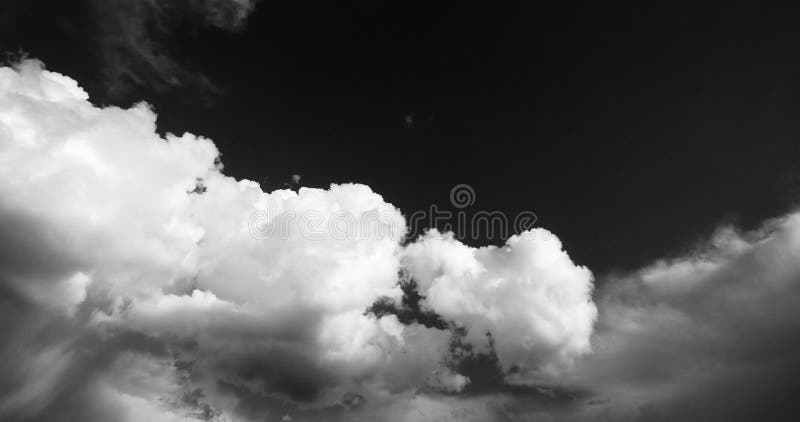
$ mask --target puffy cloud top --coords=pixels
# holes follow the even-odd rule
[[[168,421],[335,420],[598,420],[781,420],[799,410],[791,394],[800,386],[792,375],[800,370],[800,328],[794,315],[800,299],[800,218],[796,212],[771,221],[752,233],[725,227],[690,254],[657,261],[635,272],[607,275],[596,293],[591,271],[573,262],[555,235],[539,228],[512,237],[502,247],[471,247],[435,229],[404,245],[405,221],[401,212],[365,185],[351,184],[263,192],[257,183],[224,176],[214,142],[192,134],[158,136],[154,111],[144,103],[129,108],[95,107],[75,81],[28,60],[12,68],[0,68],[0,337],[0,420]]]
[[[471,381],[444,364],[453,337],[449,330],[402,322],[394,315],[377,315],[365,311],[380,297],[399,299],[398,273],[405,269],[418,281],[426,306],[469,333],[468,340],[480,344],[491,331],[504,369],[518,367],[548,375],[588,350],[596,310],[591,301],[592,273],[572,263],[553,234],[537,230],[509,240],[507,246],[474,249],[434,232],[404,248],[401,244],[406,228],[401,212],[365,185],[351,184],[264,193],[257,183],[224,176],[213,141],[190,134],[158,136],[154,111],[143,102],[130,108],[95,107],[73,79],[43,69],[40,62],[26,61],[13,68],[0,68],[0,279],[7,299],[0,303],[2,315],[17,315],[0,326],[4,339],[0,354],[4,361],[21,363],[3,369],[5,383],[0,390],[0,417],[46,419],[67,411],[83,420],[210,420],[216,418],[246,420],[287,415],[346,419],[373,418],[387,402],[397,412],[399,400],[425,388],[453,393],[463,390]]]
[[[510,238],[504,247],[471,248],[454,239],[451,234],[443,235],[433,230],[405,249],[404,256],[411,276],[419,282],[432,309],[446,317],[463,323],[469,330],[471,339],[476,342],[488,331],[494,336],[499,357],[506,368],[541,370],[550,373],[590,350],[589,341],[597,311],[592,299],[592,273],[586,268],[575,265],[564,250],[559,239],[544,229],[535,229]]]

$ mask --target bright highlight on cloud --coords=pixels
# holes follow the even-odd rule
[[[48,420],[67,413],[80,420],[265,420],[288,416],[296,420],[420,419],[420,408],[447,412],[438,398],[456,397],[480,383],[463,370],[465,359],[496,359],[501,383],[551,382],[591,350],[589,342],[597,312],[592,300],[592,274],[572,262],[554,235],[542,230],[523,233],[501,248],[472,248],[434,231],[405,247],[401,244],[405,231],[402,213],[365,185],[348,184],[264,193],[257,183],[224,176],[213,141],[190,134],[158,136],[155,112],[147,105],[97,108],[73,79],[44,69],[37,61],[25,61],[15,68],[0,68],[0,268],[2,324],[0,418]],[[386,232],[362,232],[357,236],[307,236],[307,220],[292,220],[280,236],[252,236],[251,216],[269,209],[285,214],[311,215],[326,221],[344,212],[358,221],[377,213],[399,223]],[[410,276],[424,297],[409,303],[402,274]],[[406,311],[368,312],[380,300],[406,306]],[[413,315],[425,311],[439,322],[430,325]]]
[[[0,68],[0,337],[0,420],[164,421],[258,421],[595,420],[774,420],[800,410],[793,397],[800,368],[800,325],[795,317],[800,298],[800,218],[796,213],[770,221],[754,233],[725,228],[687,255],[661,260],[632,273],[603,276],[595,292],[592,272],[572,261],[557,237],[542,228],[512,236],[504,246],[474,248],[435,230],[405,244],[403,214],[367,186],[354,184],[264,192],[257,183],[225,177],[214,142],[191,134],[158,136],[154,110],[142,103],[128,109],[95,107],[74,79],[42,69],[41,62],[26,61],[13,68]],[[377,230],[343,231],[330,220],[360,222],[379,216]],[[283,216],[299,217],[282,221],[276,233],[254,232],[253,215],[265,217],[267,226]]]
[[[452,234],[443,236],[434,230],[405,249],[404,256],[411,277],[418,281],[432,309],[446,318],[458,321],[468,327],[470,340],[478,344],[488,331],[495,340],[496,349],[505,370],[553,372],[590,350],[589,340],[597,311],[591,300],[592,276],[590,270],[575,265],[564,251],[559,239],[544,229],[535,229],[520,236],[512,236],[504,247],[471,248],[453,239]]]

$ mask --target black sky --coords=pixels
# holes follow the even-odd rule
[[[730,221],[747,227],[793,206],[800,181],[798,165],[800,130],[800,29],[795,11],[750,7],[702,7],[690,2],[659,7],[543,6],[357,2],[261,2],[241,31],[224,31],[174,11],[164,19],[169,28],[152,33],[159,50],[188,72],[206,76],[212,85],[186,84],[182,87],[142,86],[108,78],[109,58],[101,53],[103,40],[94,2],[6,1],[0,10],[0,48],[13,53],[21,49],[45,62],[49,69],[75,77],[98,104],[128,105],[143,98],[159,112],[159,131],[191,132],[212,138],[222,152],[227,175],[261,181],[274,189],[297,172],[305,185],[325,187],[332,182],[365,182],[407,214],[434,204],[447,208],[449,189],[460,182],[472,185],[478,194],[474,209],[536,212],[540,224],[560,236],[574,260],[598,272],[637,267],[707,235],[710,227]],[[148,74],[139,62],[124,63],[134,72]],[[405,125],[406,115],[414,115],[414,127]]]

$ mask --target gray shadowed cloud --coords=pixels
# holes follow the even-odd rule
[[[581,410],[565,420],[596,420],[599,416],[615,420],[716,421],[794,420],[800,408],[793,396],[800,384],[795,375],[800,371],[800,324],[796,317],[800,296],[800,214],[793,213],[764,223],[760,230],[743,233],[732,227],[724,227],[685,256],[662,260],[631,274],[610,276],[596,297],[600,316],[593,340],[594,352],[581,361],[565,382],[581,385],[595,393]]]
[[[472,247],[434,229],[407,243],[402,224],[377,236],[305,236],[300,218],[286,225],[286,235],[255,238],[248,224],[252,215],[274,209],[324,222],[345,211],[357,222],[376,213],[404,222],[399,210],[366,185],[342,184],[323,189],[295,186],[265,193],[257,182],[233,179],[223,173],[213,141],[191,134],[159,136],[154,109],[143,103],[127,108],[94,106],[77,82],[32,60],[0,69],[0,334],[0,420],[165,421],[324,421],[683,420],[780,420],[798,410],[793,394],[800,365],[800,324],[795,316],[800,299],[800,214],[792,213],[748,233],[725,227],[689,254],[662,260],[632,273],[606,275],[596,291],[592,271],[573,262],[558,237],[544,229],[533,229],[510,238],[504,246]],[[241,25],[232,9],[213,9],[207,24]]]
[[[517,375],[549,377],[587,352],[594,316],[591,272],[571,261],[555,236],[541,228],[514,237],[503,247],[471,248],[448,235],[431,231],[416,242],[403,244],[406,230],[401,212],[366,185],[342,184],[323,189],[302,187],[264,192],[258,183],[224,176],[213,141],[190,134],[161,136],[156,131],[156,113],[146,103],[125,108],[93,106],[84,90],[70,77],[45,70],[40,62],[29,60],[0,70],[0,231],[3,235],[0,280],[7,296],[0,305],[4,314],[17,316],[3,327],[2,354],[7,358],[0,415],[4,419],[48,420],[61,413],[89,421],[259,420],[269,418],[365,420],[414,418],[442,410],[441,400],[458,401],[459,392],[470,393],[470,375],[481,385],[483,354],[491,376],[500,377],[513,366]],[[358,223],[377,215],[391,216],[389,229],[348,236],[333,236],[331,225],[318,225],[323,237],[308,237],[302,218],[290,221],[280,236],[255,237],[249,225],[252,216],[272,209],[331,222],[343,211]],[[397,279],[400,272],[419,280],[416,297],[405,293]],[[466,358],[452,361],[452,324],[462,328],[456,344]],[[366,312],[377,301],[393,306],[392,312]],[[139,347],[137,341],[118,342],[119,337],[141,339],[158,347]],[[527,300],[543,304],[534,310],[525,305]],[[252,404],[261,396],[264,407]]]

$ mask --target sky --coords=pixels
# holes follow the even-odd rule
[[[0,10],[0,214],[0,419],[29,421],[262,421],[795,420],[800,330],[793,313],[800,303],[800,259],[798,78],[800,37],[793,11],[755,6],[708,7],[691,3],[630,7],[302,2],[297,4],[252,0],[80,0],[69,2],[6,0]],[[489,214],[507,223],[498,230],[474,223]]]

